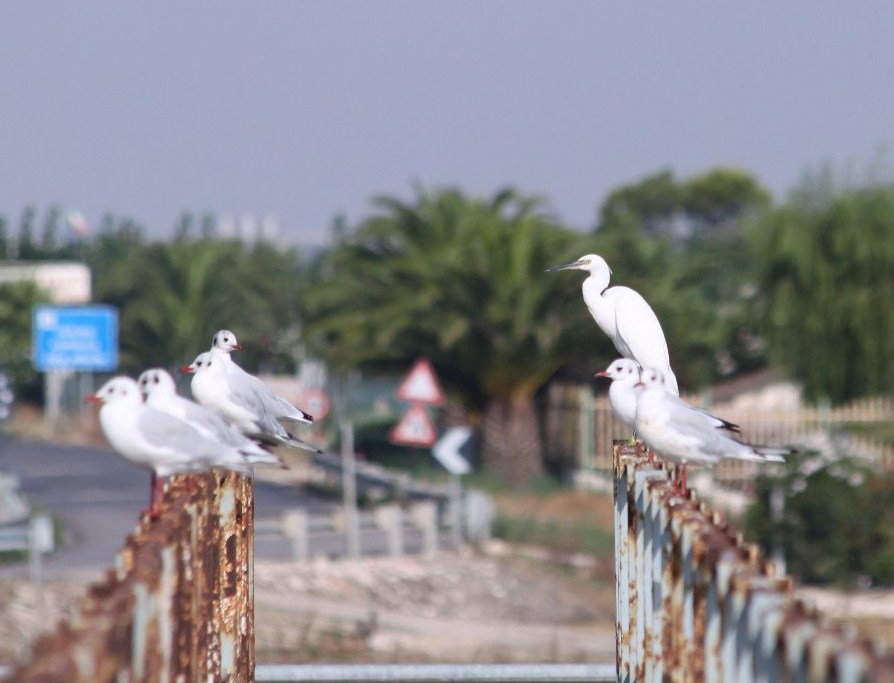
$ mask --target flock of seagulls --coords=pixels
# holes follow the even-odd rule
[[[575,261],[549,268],[548,272],[573,269],[589,272],[582,286],[584,301],[596,323],[611,340],[621,356],[595,376],[610,378],[609,399],[614,415],[623,423],[633,429],[632,441],[641,438],[649,449],[650,462],[656,451],[664,458],[679,465],[674,481],[677,492],[685,495],[687,464],[711,466],[726,458],[764,462],[782,462],[792,449],[753,445],[738,438],[739,427],[704,410],[691,406],[680,398],[676,377],[671,369],[667,343],[657,316],[642,296],[629,287],[609,286],[611,271],[603,257],[588,253]]]
[[[211,350],[198,355],[192,363],[181,368],[181,373],[193,373],[191,388],[195,401],[179,395],[172,375],[164,369],[154,368],[144,371],[137,380],[124,376],[116,376],[105,383],[97,392],[86,397],[86,402],[100,403],[99,422],[105,437],[116,451],[131,462],[152,472],[152,497],[148,512],[152,517],[159,513],[164,478],[175,474],[201,472],[220,467],[250,474],[252,465],[259,464],[285,467],[280,458],[269,448],[282,445],[318,452],[316,448],[289,433],[280,421],[311,424],[314,418],[275,393],[259,379],[242,369],[231,357],[231,351],[242,349],[232,331],[220,330],[213,338]]]

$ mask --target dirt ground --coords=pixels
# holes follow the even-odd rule
[[[319,559],[305,564],[258,562],[255,568],[256,653],[258,663],[345,662],[612,662],[614,647],[614,587],[585,569],[583,575],[493,543],[487,553],[442,554],[432,558],[331,560]],[[0,663],[11,663],[26,656],[34,639],[73,611],[88,582],[73,578],[47,581],[41,590],[21,580],[0,583]]]

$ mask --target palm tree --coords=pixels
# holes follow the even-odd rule
[[[354,233],[342,237],[324,261],[321,281],[310,295],[308,330],[328,360],[335,365],[350,366],[361,364],[398,369],[423,354],[433,362],[447,390],[482,428],[484,466],[512,481],[540,473],[542,444],[533,397],[587,335],[581,331],[586,311],[577,297],[568,297],[567,283],[545,274],[545,269],[563,255],[579,237],[555,224],[537,199],[524,197],[513,190],[503,190],[490,199],[468,198],[455,188],[430,193],[417,187],[414,204],[383,196],[374,201],[379,212],[361,223]]]

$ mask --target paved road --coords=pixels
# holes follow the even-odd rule
[[[65,545],[46,558],[44,565],[49,575],[59,572],[100,572],[112,565],[125,537],[137,525],[140,512],[149,504],[149,473],[132,465],[109,449],[4,439],[0,444],[0,472],[16,475],[20,481],[20,491],[36,505],[54,514],[66,528]],[[288,508],[304,508],[312,514],[330,510],[338,504],[303,487],[285,486],[257,480],[255,490],[255,514],[258,519],[275,517]],[[263,537],[256,540],[257,558],[284,559],[290,555],[285,540],[277,537]],[[2,573],[24,573],[24,567],[4,568]],[[330,539],[327,545],[335,547],[336,539]]]

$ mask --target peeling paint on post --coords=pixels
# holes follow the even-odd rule
[[[216,471],[204,474],[174,476],[165,488],[161,514],[155,520],[144,517],[125,545],[104,582],[91,586],[73,617],[37,642],[30,661],[14,671],[10,680],[35,683],[90,683],[101,680],[125,680],[134,682],[219,681],[246,683],[254,680],[253,549],[253,479],[233,472]]]
[[[684,497],[672,491],[669,469],[663,464],[648,465],[643,446],[616,440],[613,447],[616,536],[615,540],[617,677],[619,681],[761,681],[794,680],[854,683],[894,680],[894,658],[868,642],[857,641],[847,629],[832,624],[794,596],[791,577],[774,575],[772,563],[763,561],[756,547],[747,543],[725,523],[723,515],[709,509],[690,489]]]

